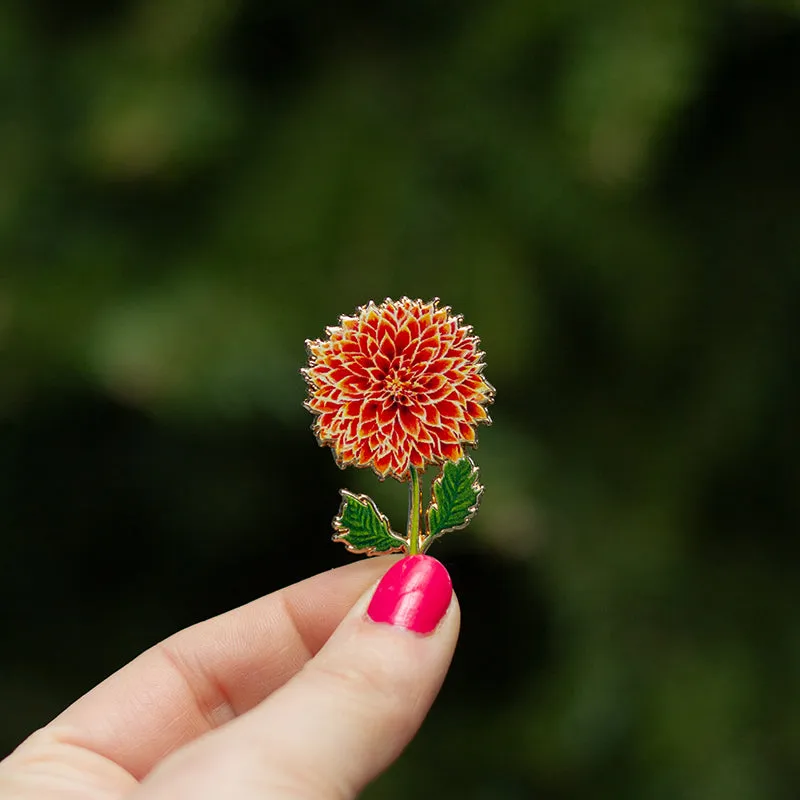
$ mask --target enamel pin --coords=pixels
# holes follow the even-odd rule
[[[493,401],[494,389],[483,377],[484,362],[478,339],[448,307],[439,307],[437,298],[429,303],[404,297],[397,301],[387,299],[379,305],[371,302],[357,309],[354,316],[341,316],[338,326],[326,328],[327,338],[306,341],[310,364],[302,371],[310,391],[304,406],[316,416],[312,428],[320,446],[330,446],[338,467],[371,467],[382,481],[388,476],[409,484],[409,510],[406,536],[396,533],[370,497],[343,489],[340,511],[333,521],[334,540],[343,542],[350,552],[372,555],[400,552],[410,555],[424,553],[435,539],[447,532],[465,527],[476,513],[483,489],[478,480],[478,469],[463,447],[477,447],[475,426],[492,422],[485,408]],[[423,515],[420,476],[430,465],[440,470],[432,483],[430,503]]]

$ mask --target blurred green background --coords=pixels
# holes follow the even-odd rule
[[[376,800],[415,797],[789,800],[800,787],[799,461],[800,161],[800,9],[796,2],[505,0],[326,4],[309,0],[9,0],[0,7],[0,514],[2,525],[0,744],[3,753],[100,679],[169,632],[352,557],[328,540],[340,485],[371,493],[402,526],[406,492],[365,472],[340,473],[309,432],[302,379],[303,341],[370,298],[440,296],[480,334],[498,399],[476,455],[487,489],[481,513],[468,531],[450,535],[435,551],[453,573],[465,624],[451,675],[419,739],[365,795]]]

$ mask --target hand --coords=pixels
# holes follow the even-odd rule
[[[314,577],[181,632],[156,645],[95,688],[26,741],[0,765],[0,797],[18,800],[177,800],[350,799],[398,756],[420,725],[438,691],[452,656],[459,628],[459,609],[444,567],[429,556],[400,559],[383,557],[355,563]],[[386,572],[376,590],[372,585]]]

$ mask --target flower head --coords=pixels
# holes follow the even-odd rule
[[[495,390],[481,375],[484,365],[478,339],[449,308],[438,308],[438,299],[426,303],[404,297],[397,301],[387,300],[378,306],[372,302],[358,309],[355,316],[341,318],[339,326],[327,329],[328,339],[306,341],[310,366],[303,371],[309,386],[309,398],[304,405],[317,416],[313,427],[320,445],[331,445],[338,465],[371,466],[382,479],[388,475],[404,481],[411,466],[421,470],[428,464],[455,461],[464,456],[463,444],[476,445],[475,425],[490,422],[485,406],[491,403]]]

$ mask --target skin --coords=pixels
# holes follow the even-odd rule
[[[450,662],[458,635],[459,611],[455,594],[437,630],[426,636],[368,619],[366,609],[377,581],[398,558],[384,557],[354,563],[316,576],[180,632],[148,650],[69,707],[50,724],[33,734],[0,764],[0,797],[18,800],[213,800],[265,800],[340,800],[355,797],[364,786],[396,759],[420,726],[441,685]]]

